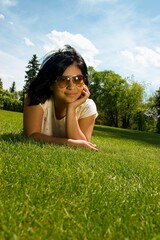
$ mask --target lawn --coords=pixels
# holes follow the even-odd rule
[[[0,110],[0,224],[0,240],[10,239],[19,240],[66,240],[70,239],[89,240],[156,240],[160,239],[160,135],[152,133],[148,133],[114,128],[96,125],[93,133],[92,142],[97,144],[99,151],[97,152],[85,149],[78,149],[61,146],[38,143],[27,139],[22,134],[22,123],[23,117],[21,113],[12,112]]]

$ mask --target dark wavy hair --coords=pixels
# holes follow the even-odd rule
[[[81,71],[85,78],[85,84],[88,85],[88,79],[87,66],[84,60],[80,54],[76,52],[76,50],[72,47],[66,44],[64,49],[60,49],[56,51],[50,52],[45,58],[36,77],[31,83],[30,85],[27,93],[29,98],[29,105],[36,105],[40,103],[44,103],[46,100],[50,98],[53,93],[51,89],[50,88],[51,84],[54,83],[58,76],[61,76],[66,69],[66,68],[72,64],[75,64]]]

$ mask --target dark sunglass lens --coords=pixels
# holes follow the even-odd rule
[[[57,82],[60,87],[65,87],[68,79],[67,78],[66,76],[61,76],[57,78]]]
[[[82,75],[78,75],[74,77],[73,76],[74,81],[78,83],[78,82],[82,82],[83,80],[83,76]]]
[[[65,87],[69,84],[71,79],[72,79],[73,83],[77,85],[82,86],[84,82],[84,78],[83,75],[78,75],[76,76],[71,77],[67,76],[60,76],[57,78],[57,82],[58,86],[63,88],[64,87]]]

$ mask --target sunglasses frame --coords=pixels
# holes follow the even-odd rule
[[[55,81],[57,85],[61,88],[64,88],[68,86],[71,80],[72,80],[72,81],[75,85],[80,87],[83,86],[84,82],[85,84],[85,77],[81,74],[77,74],[79,75],[70,76],[66,76],[64,75],[57,77],[56,81]],[[63,82],[59,82],[64,78],[65,82],[64,81],[64,85],[65,86],[61,86],[61,84],[63,85]],[[79,78],[76,80],[77,76]],[[81,79],[79,79],[80,76]]]

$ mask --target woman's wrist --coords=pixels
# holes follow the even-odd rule
[[[73,106],[69,104],[67,108],[66,115],[70,115],[71,116],[75,115],[75,110],[77,109]]]

